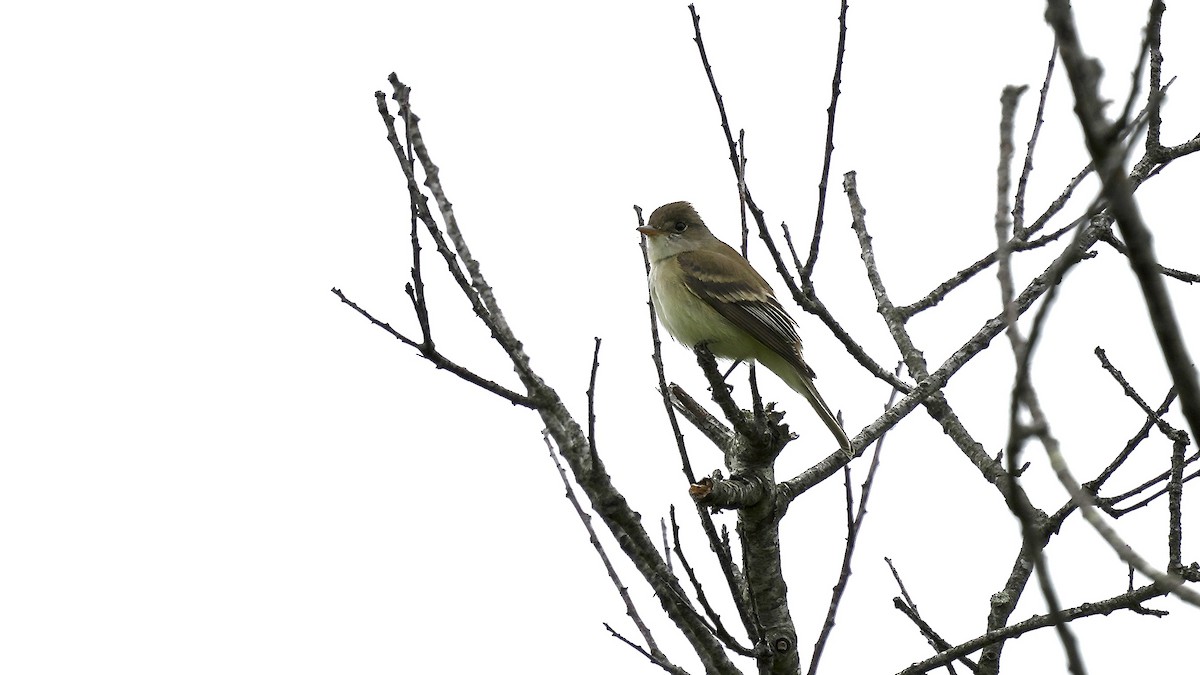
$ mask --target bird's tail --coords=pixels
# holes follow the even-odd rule
[[[848,456],[853,456],[849,439],[833,412],[816,389],[811,376],[802,372],[792,363],[775,353],[771,353],[765,358],[758,360],[778,376],[793,389],[805,397],[836,439],[842,452]]]

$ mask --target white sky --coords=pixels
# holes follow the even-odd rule
[[[593,335],[602,337],[598,440],[610,472],[650,527],[676,503],[693,561],[706,554],[654,388],[641,263],[632,208],[688,198],[721,237],[737,239],[737,195],[710,92],[697,58],[686,3],[343,3],[336,9],[297,3],[66,3],[10,6],[0,29],[5,124],[0,134],[4,232],[0,260],[6,314],[0,395],[0,671],[8,673],[408,673],[507,670],[526,672],[658,672],[600,626],[636,635],[567,501],[540,437],[538,420],[431,367],[336,300],[332,285],[402,331],[417,331],[402,290],[410,264],[406,192],[373,101],[392,70],[407,84],[461,225],[535,365],[583,420]],[[818,288],[827,304],[883,365],[896,360],[858,261],[840,175],[856,170],[878,258],[895,300],[908,303],[993,247],[999,94],[1006,83],[1031,85],[1021,107],[1017,151],[1022,154],[1051,42],[1039,2],[905,3],[853,2]],[[1001,588],[1016,551],[1016,526],[998,498],[921,411],[890,434],[846,600],[822,672],[892,672],[933,653],[890,602],[896,592],[881,556],[893,558],[925,617],[955,643],[983,632],[988,596]],[[796,8],[699,4],[706,41],[734,128],[746,128],[751,190],[773,224],[785,219],[804,243],[813,219],[838,10],[832,0]],[[1139,426],[1141,417],[1090,355],[1099,343],[1154,405],[1169,384],[1125,261],[1103,248],[1069,278],[1034,375],[1077,475],[1091,477]],[[784,556],[805,664],[839,565],[844,529],[840,479],[797,501],[784,527]],[[1175,613],[1165,621],[1126,613],[1075,624],[1091,673],[1125,673],[1196,629],[1196,610],[1157,600]],[[1164,264],[1200,272],[1192,198],[1200,161],[1189,157],[1139,192]],[[1172,87],[1164,140],[1178,144],[1200,131],[1199,9],[1180,1],[1168,8],[1164,41]],[[799,317],[821,390],[854,433],[876,416],[889,392],[846,357],[817,320]],[[1124,590],[1124,566],[1075,518],[1049,551],[1065,604],[1101,599]],[[1062,69],[1057,72],[1029,193],[1030,214],[1036,216],[1086,162]],[[1011,358],[1003,341],[953,381],[947,395],[991,453],[1003,447]],[[436,339],[451,357],[515,387],[515,378],[430,255],[426,260]],[[1147,3],[1078,2],[1085,47],[1106,59],[1105,95],[1123,102]],[[991,270],[911,329],[934,367],[998,308]],[[770,385],[801,437],[781,459],[781,475],[797,474],[824,452],[825,430],[787,391]],[[1010,672],[1061,672],[1062,651],[1045,631],[1009,644],[1004,657]],[[620,568],[667,653],[690,672],[700,672],[632,568]],[[1120,519],[1117,527],[1160,567],[1165,560],[1163,508]],[[1052,511],[1065,499],[1033,447],[1029,486],[1037,505]],[[1159,437],[1113,486],[1128,489],[1165,465],[1166,444]],[[698,397],[705,389],[690,353],[667,344],[669,374]],[[1199,331],[1196,290],[1171,282],[1185,330]],[[720,466],[719,455],[689,431],[693,465],[704,474]],[[1037,253],[1017,266],[1021,286],[1049,259]],[[1096,190],[1089,181],[1067,213],[1074,217]],[[1032,589],[1013,620],[1041,611]],[[1108,646],[1136,634],[1136,649]]]

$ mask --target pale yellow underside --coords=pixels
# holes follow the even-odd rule
[[[832,412],[815,388],[811,379],[799,371],[787,360],[732,323],[686,287],[679,278],[682,273],[674,259],[668,257],[652,267],[651,278],[651,294],[658,319],[672,337],[689,348],[705,342],[714,355],[728,359],[754,361],[769,369],[792,389],[805,397],[832,432],[842,448],[849,448],[849,441]]]

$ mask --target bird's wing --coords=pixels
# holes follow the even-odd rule
[[[725,246],[723,251],[697,250],[682,252],[677,257],[685,287],[736,326],[744,330],[764,345],[788,361],[807,377],[812,378],[816,375],[801,357],[800,349],[801,343],[794,320],[776,299],[769,285],[746,261],[731,248]]]

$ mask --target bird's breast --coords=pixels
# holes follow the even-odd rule
[[[694,294],[683,285],[669,267],[657,265],[652,268],[650,281],[652,299],[658,319],[672,337],[689,348],[705,342],[716,356],[732,359],[754,359],[762,347],[744,331],[735,326],[706,302]]]

